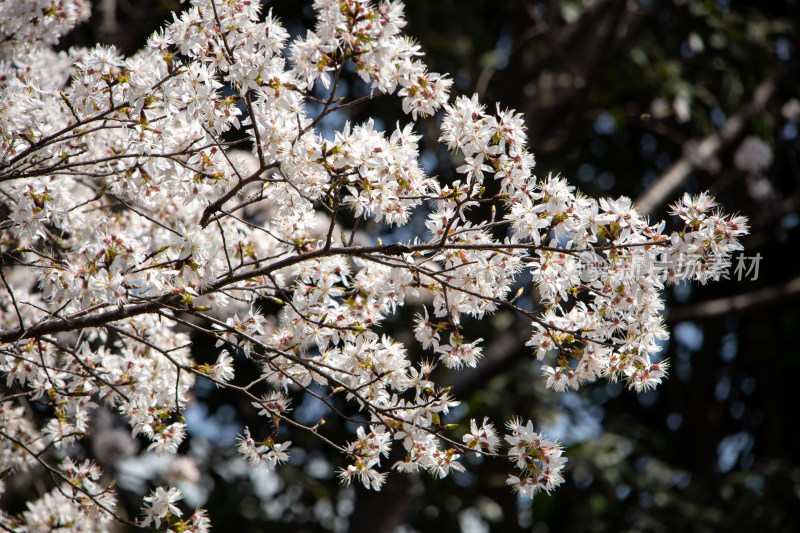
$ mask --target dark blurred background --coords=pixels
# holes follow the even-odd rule
[[[182,451],[193,464],[176,473],[189,502],[207,507],[217,531],[485,532],[751,531],[800,532],[800,417],[800,348],[792,336],[800,330],[800,212],[800,111],[798,73],[800,5],[794,0],[772,2],[620,0],[549,1],[515,0],[408,0],[406,31],[420,41],[431,70],[452,74],[455,95],[479,93],[483,101],[524,112],[539,177],[560,172],[587,195],[632,197],[652,219],[668,218],[668,206],[686,192],[712,191],[726,212],[747,215],[752,229],[726,280],[706,285],[679,285],[666,290],[667,320],[672,335],[662,355],[670,360],[670,378],[655,391],[640,396],[605,381],[565,395],[548,392],[526,341],[526,325],[511,313],[502,313],[470,327],[485,338],[485,360],[472,372],[440,376],[463,402],[449,421],[487,416],[499,426],[516,413],[565,443],[569,460],[565,483],[552,494],[519,501],[504,484],[508,465],[465,458],[469,472],[439,482],[427,476],[392,476],[382,493],[339,487],[334,473],[342,458],[329,456],[321,444],[294,433],[292,462],[274,473],[249,473],[229,447],[242,424],[259,427],[255,409],[201,383],[196,401],[187,414],[191,436]],[[106,42],[132,54],[180,3],[166,0],[97,0],[91,22],[72,34],[64,45]],[[135,494],[166,478],[164,463],[123,459],[106,465],[117,470],[129,514],[136,514]],[[420,125],[423,166],[444,180],[452,179],[452,155],[436,145],[436,117]],[[321,124],[331,132],[346,118],[359,121],[375,114],[383,126],[408,122],[395,99],[379,98],[347,117],[335,116]],[[294,36],[312,25],[313,11],[300,0],[266,2]],[[295,416],[312,420],[326,412],[311,398],[295,392]],[[405,325],[417,309],[411,306],[383,327],[401,339],[410,339]],[[326,431],[340,440],[349,440],[353,429],[327,415]],[[341,90],[361,95],[367,88],[351,74]],[[197,342],[196,358],[203,360],[216,357]]]

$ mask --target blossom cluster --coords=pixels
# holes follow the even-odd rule
[[[582,195],[559,176],[536,177],[520,113],[486,106],[475,96],[450,99],[451,79],[428,70],[419,45],[401,33],[405,23],[401,1],[315,0],[316,27],[293,41],[277,19],[250,0],[195,0],[129,58],[106,46],[55,53],[48,47],[89,13],[85,0],[62,0],[33,11],[23,2],[0,2],[0,242],[3,261],[0,294],[0,367],[7,391],[0,403],[0,471],[22,472],[45,460],[52,447],[69,457],[91,429],[92,417],[101,404],[115,411],[157,454],[174,454],[186,437],[185,411],[198,378],[245,396],[274,431],[259,441],[246,427],[236,447],[252,468],[274,468],[289,458],[290,441],[277,441],[280,423],[312,432],[347,457],[339,478],[379,490],[389,467],[402,472],[425,470],[439,478],[464,469],[460,457],[471,452],[510,459],[518,471],[508,482],[524,496],[557,487],[565,461],[560,446],[519,421],[510,422],[504,455],[492,422],[472,423],[460,442],[444,418],[458,402],[435,378],[438,365],[454,371],[481,363],[483,345],[463,324],[505,308],[533,324],[529,344],[543,365],[549,388],[577,388],[602,376],[640,391],[655,387],[666,374],[666,364],[653,359],[667,333],[661,320],[663,285],[690,277],[702,283],[718,278],[747,228],[744,218],[723,215],[709,196],[684,197],[672,208],[683,227],[671,233],[641,217],[628,198],[593,200]],[[3,526],[34,531],[42,519],[92,532],[115,515],[112,491],[98,487],[98,467],[67,461],[52,472],[71,488],[44,494],[19,519],[0,515]],[[352,443],[332,443],[320,423],[305,427],[293,420],[287,394],[314,386],[349,403],[362,420]],[[410,121],[384,133],[372,119],[324,136],[318,126],[325,116],[393,94]],[[179,489],[163,485],[144,499],[142,524],[205,532],[209,521],[202,508],[184,520]],[[440,126],[439,141],[455,154],[457,179],[448,184],[426,174],[420,163],[417,121],[436,115]],[[414,337],[433,360],[411,361],[408,346],[379,329],[402,305],[415,309]],[[362,221],[394,227],[407,225],[418,214],[425,218],[426,235],[388,245],[358,229]],[[214,363],[196,363],[192,357],[190,330],[215,337],[221,350]],[[541,311],[515,305],[524,271],[534,281]],[[370,94],[353,100],[337,98],[338,81],[347,76],[366,85]],[[237,375],[237,360],[254,360],[262,371],[255,377]],[[406,455],[390,467],[384,463],[394,442]],[[22,407],[30,399],[49,407],[34,416]],[[482,221],[474,207],[492,202],[492,218]],[[589,274],[580,265],[598,262],[607,266]],[[39,515],[44,507],[64,509],[48,518]],[[499,182],[497,195],[486,194],[490,180]],[[693,268],[673,268],[688,256]]]
[[[101,471],[95,464],[88,460],[81,463],[74,462],[71,458],[66,458],[56,471],[64,479],[60,485],[45,493],[38,499],[27,502],[27,509],[16,517],[10,517],[0,510],[0,518],[4,527],[12,531],[27,532],[52,531],[78,531],[82,533],[90,533],[107,531],[113,516],[113,511],[116,506],[116,497],[114,491],[99,484]]]

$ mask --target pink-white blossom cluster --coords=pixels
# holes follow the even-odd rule
[[[521,116],[514,111],[488,108],[474,96],[449,99],[450,79],[427,69],[420,46],[405,35],[401,1],[315,0],[316,27],[292,41],[277,19],[252,0],[194,0],[131,58],[106,45],[56,54],[47,46],[88,14],[86,1],[64,0],[31,11],[25,2],[0,2],[0,246],[3,258],[0,304],[0,370],[7,388],[23,392],[0,400],[0,471],[31,470],[51,447],[69,455],[91,429],[92,415],[101,403],[117,413],[158,454],[174,454],[186,437],[185,411],[198,378],[245,396],[275,432],[264,437],[245,429],[236,446],[251,467],[274,468],[289,458],[290,441],[276,442],[279,426],[303,427],[345,455],[341,479],[379,490],[389,469],[443,476],[465,469],[460,456],[472,452],[509,458],[519,471],[508,480],[522,495],[557,487],[565,461],[560,446],[518,421],[510,422],[504,455],[492,422],[472,423],[460,442],[445,418],[458,401],[433,378],[438,365],[454,370],[480,365],[485,342],[472,336],[463,323],[505,308],[533,324],[529,344],[544,366],[547,385],[559,391],[604,377],[642,391],[656,386],[665,375],[666,363],[652,360],[667,333],[662,320],[664,284],[690,278],[704,283],[717,278],[747,230],[745,218],[721,215],[710,196],[685,197],[672,208],[684,227],[670,233],[640,216],[628,198],[594,200],[581,195],[561,177],[536,178]],[[70,489],[45,493],[19,519],[0,515],[4,525],[24,531],[70,523],[76,531],[94,531],[115,515],[112,492],[100,487],[97,467],[66,460],[58,475]],[[293,420],[287,394],[308,387],[340,396],[362,415],[354,442],[332,443],[322,423],[304,427]],[[347,125],[326,139],[317,126],[326,115],[393,94],[411,121],[383,133],[373,120]],[[208,519],[201,508],[184,520],[177,487],[159,487],[145,498],[143,523],[189,531],[207,531]],[[439,141],[453,152],[457,180],[446,184],[422,170],[416,122],[436,113],[441,117]],[[378,328],[404,305],[418,313],[413,335],[432,360],[413,363],[407,345]],[[358,229],[361,222],[394,227],[407,225],[416,212],[425,216],[426,235],[388,245]],[[214,337],[221,351],[205,364],[192,360],[192,329]],[[347,75],[366,81],[373,93],[358,99],[338,99],[337,84]],[[534,281],[541,311],[517,305],[523,271]],[[255,377],[236,373],[241,358],[250,358],[262,371]],[[50,408],[34,418],[22,406],[30,399]],[[396,441],[406,456],[392,465],[384,463]],[[491,202],[492,217],[482,220],[474,207]],[[490,180],[499,180],[498,194],[486,194]]]
[[[60,485],[45,493],[38,499],[27,502],[26,510],[16,517],[11,517],[0,511],[0,518],[4,527],[22,533],[32,533],[44,531],[74,531],[82,533],[100,533],[108,530],[113,518],[113,512],[116,506],[116,496],[115,491],[100,484],[101,470],[89,460],[78,463],[67,457],[56,470],[62,477],[63,481]]]
[[[507,484],[520,494],[531,497],[540,490],[549,492],[562,483],[564,479],[561,473],[567,460],[562,455],[561,446],[556,442],[545,438],[542,434],[533,432],[533,424],[529,420],[524,426],[520,420],[513,420],[507,425],[511,433],[504,438],[510,447],[509,454],[519,472],[519,476],[509,476]]]

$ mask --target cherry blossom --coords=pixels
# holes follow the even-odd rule
[[[628,198],[588,199],[561,176],[536,177],[521,114],[481,103],[477,96],[450,97],[451,78],[428,70],[421,46],[402,33],[405,23],[401,1],[315,0],[316,26],[293,40],[275,17],[250,0],[194,0],[131,58],[105,46],[55,53],[50,47],[90,13],[84,0],[58,0],[50,10],[33,10],[24,2],[0,2],[0,189],[3,265],[0,292],[0,372],[7,387],[23,392],[0,400],[0,470],[19,474],[44,461],[51,446],[67,457],[53,475],[65,488],[40,494],[17,519],[0,515],[3,526],[22,531],[71,526],[76,531],[98,531],[117,516],[113,490],[101,486],[99,467],[68,456],[89,430],[98,406],[114,411],[159,454],[175,454],[187,435],[185,412],[198,379],[242,395],[276,432],[257,441],[246,427],[235,446],[251,468],[273,469],[289,459],[291,440],[277,442],[278,430],[309,431],[343,456],[340,480],[379,491],[390,469],[443,477],[466,469],[460,458],[468,451],[511,461],[508,484],[522,495],[553,491],[563,480],[564,457],[561,445],[534,431],[532,422],[510,421],[504,449],[491,421],[474,421],[465,435],[444,419],[459,402],[431,376],[438,365],[453,371],[480,365],[486,343],[463,325],[504,309],[531,323],[530,354],[541,361],[546,385],[560,392],[604,378],[642,392],[656,387],[666,375],[667,363],[655,358],[666,337],[661,291],[666,284],[690,279],[704,283],[718,279],[747,229],[747,219],[723,214],[709,194],[682,197],[671,209],[683,226],[668,234],[665,223],[642,218]],[[338,395],[361,413],[352,442],[333,442],[322,423],[304,426],[292,419],[288,391],[325,389],[322,401]],[[185,514],[177,487],[158,487],[144,499],[143,524],[206,532],[210,523],[203,509]],[[396,102],[408,120],[382,132],[373,120],[347,124],[327,137],[318,128],[323,117],[378,98]],[[438,140],[454,153],[456,179],[448,184],[426,174],[420,162],[419,120],[440,118]],[[404,306],[416,315],[412,331],[426,360],[412,364],[408,343],[385,333],[382,324]],[[408,226],[416,215],[425,220],[426,233],[386,243],[362,230],[366,222],[388,229]],[[191,329],[214,337],[219,351],[208,364],[193,361]],[[371,93],[359,99],[338,99],[336,89],[343,75],[366,82]],[[516,304],[524,279],[532,279],[540,299],[536,312]],[[32,416],[23,406],[31,399],[48,406],[47,415]],[[244,358],[257,365],[259,376],[243,376],[236,368]],[[492,218],[483,221],[474,207],[491,202]],[[402,461],[386,464],[392,445],[406,454]],[[498,181],[500,193],[489,198],[485,184]],[[234,379],[252,379],[246,388],[233,384]]]

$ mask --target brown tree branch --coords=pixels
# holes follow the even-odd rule
[[[754,291],[729,297],[720,298],[694,304],[678,307],[669,311],[666,316],[666,322],[673,323],[690,320],[707,320],[733,313],[740,313],[752,311],[765,306],[800,296],[800,276],[783,284],[768,287]]]
[[[742,132],[748,120],[763,109],[776,92],[782,74],[779,70],[775,75],[762,82],[756,89],[751,101],[728,119],[719,130],[708,135],[693,149],[684,151],[687,152],[660,175],[656,183],[636,199],[635,203],[640,213],[644,216],[651,215],[660,206],[670,199],[681,185],[690,175],[694,169],[702,167],[712,159],[720,150],[734,142]]]

